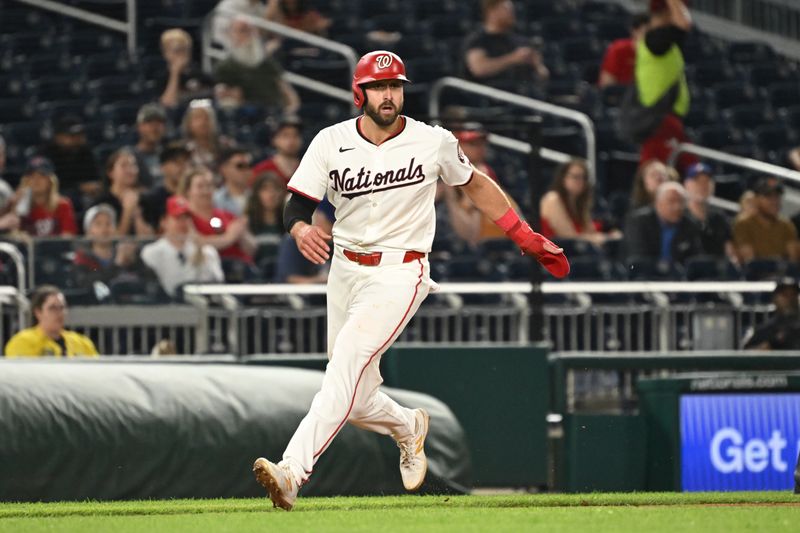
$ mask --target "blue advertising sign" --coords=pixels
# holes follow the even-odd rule
[[[789,490],[794,487],[793,473],[800,448],[800,393],[741,393],[737,394],[701,394],[683,395],[680,399],[680,423],[682,490],[689,491]]]

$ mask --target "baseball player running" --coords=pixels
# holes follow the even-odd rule
[[[291,511],[300,487],[307,482],[320,455],[326,450],[345,423],[393,437],[400,450],[400,470],[405,489],[415,491],[422,485],[428,468],[424,448],[430,420],[425,410],[404,408],[380,391],[379,359],[405,327],[435,284],[430,278],[428,260],[435,229],[434,199],[437,179],[442,178],[448,185],[461,187],[479,209],[490,218],[527,254],[533,256],[557,278],[567,275],[570,266],[561,248],[535,232],[516,213],[498,184],[470,164],[451,132],[401,115],[406,77],[405,65],[395,53],[377,50],[364,55],[357,64],[352,84],[354,101],[364,114],[321,130],[314,138],[288,185],[291,195],[284,212],[284,223],[304,257],[320,265],[333,256],[327,289],[328,364],[320,391],[315,395],[310,408],[291,439],[279,464],[258,457],[253,468],[257,481],[266,488],[274,505]],[[312,214],[325,195],[337,209],[331,236],[311,223]]]

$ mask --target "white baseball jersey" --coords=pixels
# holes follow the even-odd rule
[[[336,209],[336,221],[333,228],[334,241],[339,245],[357,251],[397,251],[401,250],[430,251],[435,231],[435,211],[434,202],[437,179],[441,176],[445,183],[455,186],[467,184],[474,170],[452,133],[440,127],[434,127],[401,115],[403,125],[397,133],[379,145],[372,144],[360,131],[360,117],[341,122],[320,131],[312,141],[288,185],[289,191],[319,201],[326,195]]]

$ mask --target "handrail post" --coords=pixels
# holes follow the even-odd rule
[[[127,0],[126,4],[127,10],[127,23],[128,27],[127,38],[127,44],[129,56],[134,59],[137,55],[137,23],[136,6],[137,8],[136,0]]]
[[[592,182],[596,181],[597,166],[596,157],[596,141],[593,122],[589,116],[578,111],[528,97],[490,87],[455,77],[444,77],[435,82],[430,91],[428,102],[428,109],[429,115],[432,119],[440,116],[439,100],[443,89],[449,87],[465,92],[476,94],[542,113],[557,116],[577,123],[583,131],[586,141],[586,160],[589,167],[590,178]]]

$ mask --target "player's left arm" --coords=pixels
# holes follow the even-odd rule
[[[462,185],[462,189],[482,213],[488,217],[505,232],[505,234],[519,246],[523,253],[534,256],[537,260],[555,276],[560,278],[566,276],[569,272],[569,264],[561,248],[540,234],[533,231],[528,223],[521,219],[514,209],[506,195],[497,183],[484,173],[473,167],[472,177],[466,184]]]

